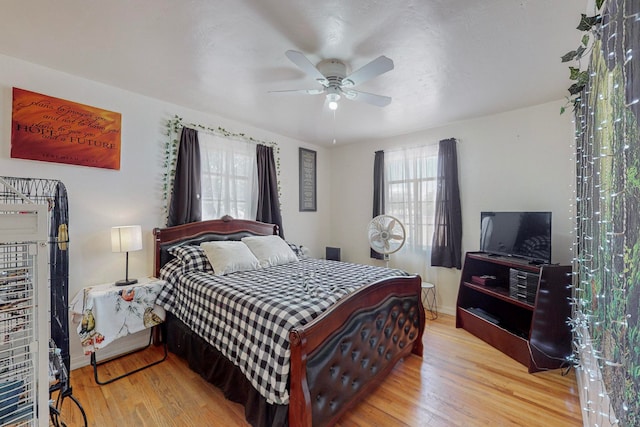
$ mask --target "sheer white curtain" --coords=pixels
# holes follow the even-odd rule
[[[220,218],[225,215],[229,215],[235,218],[255,220],[256,216],[258,195],[256,153],[256,145],[252,143],[231,139],[224,138],[210,133],[198,132],[201,154],[202,217],[203,220]]]
[[[385,150],[385,165],[386,199],[385,212],[399,219],[405,227],[407,238],[402,251],[407,255],[416,255],[416,258],[423,259],[425,255],[429,255],[434,228],[434,214],[435,210],[438,145],[434,144],[417,147]]]

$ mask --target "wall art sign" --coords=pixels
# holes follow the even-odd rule
[[[11,146],[11,158],[17,158],[120,170],[121,130],[121,114],[13,87]]]
[[[317,211],[317,201],[316,166],[316,151],[300,148],[299,149],[299,211]]]

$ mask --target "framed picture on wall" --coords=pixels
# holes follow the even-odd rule
[[[316,157],[316,151],[303,148],[299,148],[299,211],[317,211],[317,206]]]
[[[121,113],[114,112],[14,87],[13,92],[11,144],[11,158],[15,158],[119,170],[120,166],[121,140]]]

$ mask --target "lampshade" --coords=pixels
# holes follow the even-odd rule
[[[142,233],[140,225],[134,225],[130,226],[122,226],[112,227],[111,232],[112,252],[127,252],[141,250],[142,248]]]

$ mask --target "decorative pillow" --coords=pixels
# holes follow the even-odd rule
[[[183,272],[196,271],[211,272],[213,271],[212,266],[203,250],[200,246],[192,245],[184,245],[178,246],[169,249],[169,253],[181,260],[183,267]]]
[[[177,279],[178,276],[182,273],[183,269],[183,265],[182,261],[178,258],[174,258],[160,268],[159,274],[159,278],[165,280],[169,283],[174,283]]]
[[[240,241],[214,241],[210,242],[205,242],[201,243],[201,247],[206,255],[214,270],[214,275],[223,275],[239,271],[255,270],[261,267],[258,260],[244,243]]]
[[[294,252],[289,246],[287,242],[278,236],[273,235],[267,236],[254,236],[241,238],[241,241],[248,246],[248,247],[258,260],[262,267],[266,267],[289,263],[294,261],[298,261],[298,258]]]

